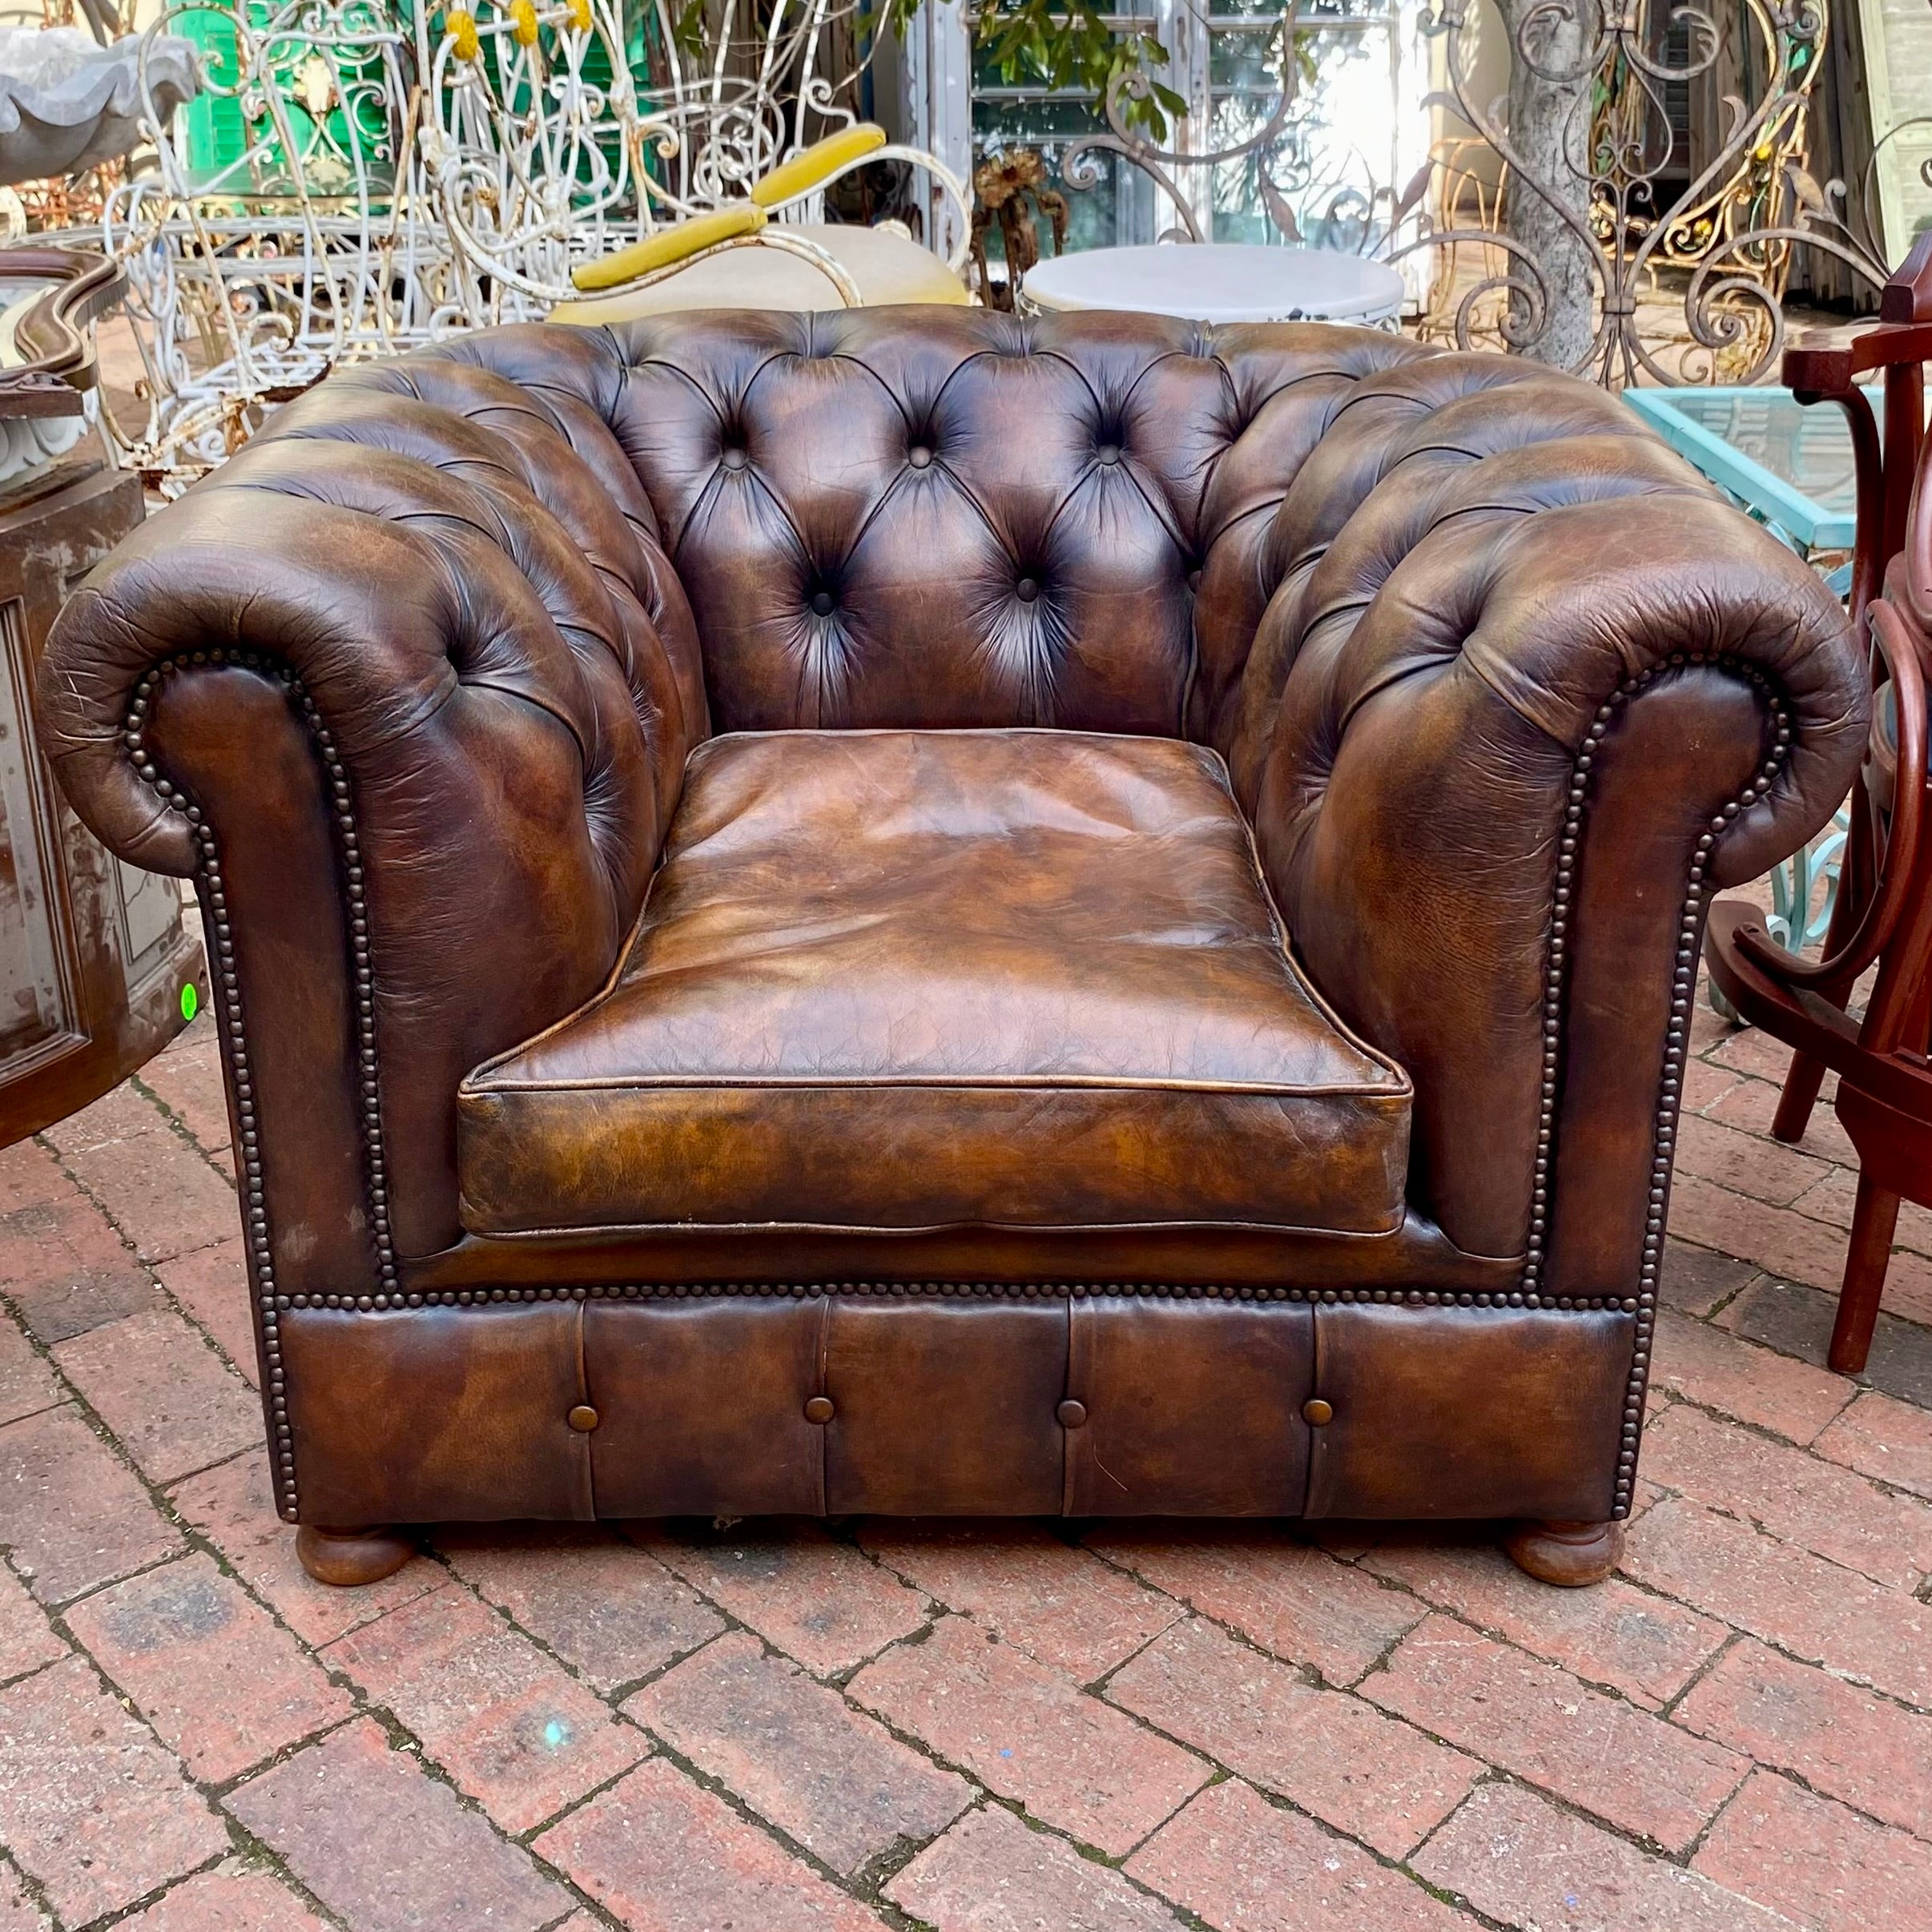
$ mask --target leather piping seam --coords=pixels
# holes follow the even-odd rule
[[[1631,1364],[1620,1423],[1612,1518],[1627,1518],[1632,1503],[1656,1313],[1676,1128],[1709,863],[1720,839],[1745,809],[1765,795],[1789,756],[1793,728],[1785,702],[1765,673],[1734,657],[1716,652],[1683,652],[1632,675],[1597,709],[1583,746],[1576,755],[1559,848],[1544,1001],[1544,1047],[1530,1226],[1522,1276],[1523,1306],[1551,1299],[1536,1292],[1544,1268],[1563,1053],[1566,940],[1594,755],[1625,704],[1666,673],[1705,664],[1741,677],[1765,697],[1776,725],[1774,747],[1753,779],[1712,818],[1697,842],[1680,916],[1670,1006],[1656,1113],[1637,1295],[1608,1304],[1636,1314]],[[1559,1306],[1582,1306],[1580,1299],[1559,1297]]]
[[[595,1467],[590,1432],[570,1429],[572,1447],[580,1459],[573,1474],[578,1521],[595,1521],[598,1516],[595,1495]],[[576,1308],[572,1340],[578,1404],[595,1407],[590,1379],[586,1342],[587,1308],[581,1303]]]
[[[361,1312],[591,1300],[706,1299],[747,1297],[815,1299],[855,1297],[888,1298],[1032,1299],[1134,1298],[1427,1307],[1532,1308],[1579,1313],[1639,1313],[1636,1297],[1558,1297],[1519,1292],[1342,1287],[1322,1289],[1250,1284],[1018,1283],[934,1280],[913,1282],[638,1282],[562,1286],[508,1285],[379,1294],[276,1294],[273,1304],[276,1312],[320,1309]]]
[[[183,668],[230,665],[264,675],[281,684],[299,712],[328,782],[337,853],[342,866],[352,958],[365,1192],[380,1282],[385,1298],[400,1289],[390,1223],[381,1119],[369,927],[362,863],[348,776],[326,724],[293,667],[260,652],[215,649],[175,654],[151,666],[135,683],[123,724],[123,742],[139,776],[159,798],[163,810],[185,816],[196,844],[196,874],[215,945],[214,982],[220,1014],[222,1042],[236,1112],[245,1243],[266,1376],[264,1394],[272,1439],[272,1475],[279,1514],[287,1521],[297,1519],[298,1499],[293,1441],[278,1324],[291,1298],[277,1294],[240,990],[217,839],[199,807],[161,775],[145,751],[144,729],[155,695],[164,680]]]
[[[1310,1519],[1318,1503],[1326,1502],[1326,1431],[1303,1423],[1307,1455],[1301,1513],[1302,1520]],[[1306,1403],[1321,1394],[1324,1383],[1324,1346],[1326,1338],[1323,1322],[1311,1313],[1308,1354],[1309,1379],[1302,1408],[1305,1418]]]

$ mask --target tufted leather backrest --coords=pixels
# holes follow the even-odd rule
[[[1225,752],[1250,807],[1276,738],[1288,671],[1310,638],[1331,655],[1407,547],[1479,504],[1491,483],[1522,509],[1604,494],[1703,489],[1613,397],[1532,364],[1492,356],[1450,354],[1379,332],[1312,324],[1217,328],[1153,317],[1098,314],[1024,319],[984,311],[892,308],[820,313],[675,313],[585,332],[553,354],[553,331],[508,330],[473,339],[458,350],[515,380],[568,388],[606,423],[633,467],[660,541],[688,593],[718,727],[1043,725],[1195,736]],[[1322,730],[1303,743],[1311,775],[1326,766]]]
[[[1218,329],[1155,318],[1108,315],[1025,320],[985,311],[882,309],[816,314],[670,314],[626,324],[608,336],[627,369],[610,421],[636,468],[692,601],[720,727],[1036,725],[1178,735],[1201,658],[1237,665],[1267,598],[1256,566],[1268,519],[1338,408],[1367,379],[1431,353],[1395,336],[1318,326]]]

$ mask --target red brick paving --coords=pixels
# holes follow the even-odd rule
[[[339,1640],[322,1653],[324,1662],[353,1680],[368,1701],[393,1713],[457,1785],[510,1833],[528,1832],[644,1757],[648,1743],[541,1648],[461,1585],[449,1584],[397,1607]]]
[[[1241,1777],[1354,1836],[1391,1858],[1403,1857],[1454,1809],[1485,1767],[1356,1699],[1309,1684],[1290,1668],[1237,1642],[1205,1620],[1195,1619],[1174,1627],[1115,1676],[1106,1688],[1109,1699]]]
[[[908,1523],[876,1519],[861,1527],[860,1544],[874,1558],[951,1609],[972,1614],[1006,1641],[1082,1683],[1089,1683],[1129,1656],[1182,1613],[1174,1601],[1068,1544],[1041,1524]]]
[[[165,1483],[226,1459],[250,1446],[260,1433],[260,1405],[254,1392],[220,1358],[199,1329],[170,1309],[155,1308],[90,1331],[54,1348],[53,1361],[116,1437],[139,1470],[152,1482]]]
[[[1862,1809],[1874,1818],[1932,1840],[1932,1718],[1746,1640],[1732,1649],[1685,1699],[1677,1714],[1680,1724],[1765,1764],[1796,1773],[1813,1789]]]
[[[1072,1932],[1181,1932],[1181,1922],[1168,1906],[1113,1870],[1078,1854],[1060,1837],[1028,1825],[1003,1808],[990,1805],[974,1812],[909,1863],[887,1886],[887,1895],[917,1921],[943,1932],[1040,1932],[1042,1927],[1065,1928]]]
[[[928,1745],[943,1761],[964,1767],[994,1793],[1019,1802],[1032,1815],[1108,1854],[1124,1856],[1212,1775],[1209,1765],[1108,1705],[1082,1693],[1073,1680],[1036,1662],[967,1618],[948,1616],[922,1644],[899,1645],[858,1674],[847,1688],[854,1701]]]
[[[22,1584],[9,1572],[0,1572],[0,1680],[8,1680],[66,1655],[68,1646],[54,1630],[46,1615]]]
[[[1656,1505],[1632,1526],[1624,1562],[1628,1572],[1654,1588],[1676,1594],[1713,1615],[1832,1671],[1864,1679],[1918,1705],[1932,1709],[1932,1606],[1897,1590],[1890,1590],[1688,1499],[1672,1496]]]
[[[0,1274],[17,1317],[40,1340],[52,1344],[155,1306],[158,1299],[154,1284],[117,1231],[74,1185],[62,1176],[58,1198],[22,1207],[0,1219]]]
[[[0,1866],[0,1932],[45,1932],[50,1922],[34,1902],[20,1874],[10,1866]]]
[[[1519,1786],[1491,1783],[1479,1791],[1414,1862],[1423,1878],[1467,1899],[1477,1910],[1508,1926],[1599,1932],[1781,1932],[1789,1922],[1704,1876],[1643,1852],[1629,1842]]]
[[[481,1925],[495,1932],[538,1932],[566,1914],[570,1895],[540,1870],[527,1851],[497,1834],[481,1813],[462,1805],[450,1787],[433,1779],[411,1752],[394,1749],[375,1722],[360,1718],[235,1788],[223,1801],[227,1811],[283,1862],[292,1874],[354,1932],[461,1932]]]
[[[437,1548],[453,1572],[602,1693],[642,1679],[709,1641],[726,1627],[722,1616],[644,1551],[618,1540],[599,1525],[453,1525],[437,1536]]]
[[[722,1637],[626,1702],[624,1712],[839,1872],[849,1875],[904,1839],[915,1844],[930,1839],[972,1801],[975,1793],[962,1777],[940,1768],[782,1657],[769,1654],[750,1633],[735,1632]]]
[[[31,1342],[19,1329],[10,1324],[0,1328],[0,1427],[58,1404],[62,1397],[49,1363],[34,1352]]]
[[[1561,1664],[1585,1682],[1611,1688],[1648,1709],[1658,1709],[1680,1692],[1730,1635],[1725,1626],[1678,1603],[1639,1589],[1616,1576],[1589,1592],[1555,1591],[1527,1577],[1494,1546],[1403,1540],[1369,1549],[1361,1559],[1365,1567],[1399,1582],[1429,1602],[1544,1659]]]
[[[1932,1505],[1887,1492],[1856,1475],[1681,1404],[1646,1433],[1644,1464],[1647,1478],[1759,1526],[1776,1539],[1909,1592],[1932,1572]]]
[[[1424,1607],[1322,1551],[1290,1540],[1286,1534],[1197,1525],[1175,1533],[1109,1527],[1089,1535],[1088,1546],[1288,1661],[1310,1664],[1330,1682],[1346,1684],[1361,1677],[1424,1613]]]
[[[1583,1685],[1576,1677],[1439,1614],[1417,1628],[1383,1671],[1364,1685],[1364,1693],[1384,1708],[1627,1830],[1680,1852],[1692,1844],[1748,1772],[1749,1764],[1733,1753],[1694,1738],[1633,1705]]]
[[[0,1840],[65,1924],[78,1926],[134,1902],[167,1881],[187,1874],[227,1849],[228,1836],[205,1797],[189,1784],[176,1760],[106,1691],[84,1658],[72,1657],[0,1691]]]
[[[1324,1527],[1319,1542],[1269,1527],[914,1523],[453,1528],[397,1576],[360,1593],[314,1586],[273,1514],[252,1407],[253,1354],[211,1037],[203,1022],[133,1084],[0,1162],[0,1932],[1923,1932],[1932,1920],[1932,1216],[1908,1214],[1867,1387],[1828,1374],[1821,1358],[1853,1177],[1827,1108],[1794,1152],[1767,1142],[1778,1052],[1701,1016],[1640,1500],[1623,1576],[1594,1592],[1545,1590],[1464,1530]]]
[[[645,1547],[688,1584],[815,1672],[827,1676],[847,1671],[892,1641],[924,1628],[930,1614],[920,1595],[812,1524],[783,1530],[752,1524],[737,1539],[698,1544],[652,1536]]]
[[[1932,1499],[1932,1413],[1877,1391],[1866,1391],[1833,1420],[1814,1444],[1818,1453],[1886,1484]]]
[[[1247,1786],[1231,1779],[1208,1789],[1126,1863],[1129,1874],[1225,1932],[1448,1932],[1451,1927],[1474,1928],[1475,1920],[1429,1897],[1419,1882],[1292,1810],[1272,1805]]]
[[[262,1601],[308,1644],[319,1647],[447,1580],[445,1572],[420,1556],[379,1584],[352,1591],[330,1588],[312,1581],[296,1560],[294,1534],[277,1520],[265,1452],[257,1448],[175,1486],[169,1499],[182,1519],[199,1533]]]
[[[199,1780],[223,1783],[259,1765],[274,1753],[352,1713],[351,1700],[275,1621],[206,1555],[197,1554],[139,1574],[70,1606],[68,1626],[95,1661]]]
[[[1726,1809],[1693,1860],[1694,1870],[1808,1928],[1858,1927],[1861,1932],[1922,1932],[1932,1890],[1932,1846],[1902,1830],[1884,1828],[1838,1803],[1806,1791],[1785,1777],[1760,1770]]]
[[[835,1887],[710,1791],[702,1789],[661,1758],[642,1765],[538,1838],[537,1849],[634,1932],[860,1932],[879,1925],[875,1915]]]
[[[70,1405],[28,1417],[0,1430],[0,1544],[9,1548],[15,1569],[42,1602],[59,1603],[176,1552],[180,1539],[139,1480],[90,1428],[78,1407]]]
[[[199,1324],[236,1371],[252,1386],[259,1386],[257,1354],[246,1280],[243,1244],[239,1236],[159,1263],[155,1270],[160,1285],[188,1317]]]
[[[120,1922],[116,1932],[328,1932],[324,1922],[276,1878],[264,1871],[226,1868],[196,1874],[174,1889],[147,1910]]]

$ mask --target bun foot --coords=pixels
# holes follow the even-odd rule
[[[335,1587],[353,1587],[372,1584],[397,1572],[417,1552],[414,1542],[396,1530],[384,1527],[333,1528],[304,1524],[297,1528],[296,1551],[304,1572],[316,1582]]]
[[[1600,1582],[1610,1575],[1622,1556],[1625,1527],[1620,1520],[1596,1523],[1544,1521],[1519,1523],[1506,1534],[1502,1547],[1519,1568],[1544,1583],[1566,1588],[1584,1587]]]

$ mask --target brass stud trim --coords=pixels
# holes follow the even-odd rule
[[[359,1117],[369,1226],[382,1299],[399,1290],[400,1278],[392,1235],[382,1124],[371,941],[364,874],[348,774],[325,722],[293,668],[266,653],[219,648],[182,653],[156,662],[136,682],[123,722],[123,740],[136,772],[169,812],[188,822],[197,852],[196,879],[215,957],[211,977],[239,1130],[238,1177],[249,1274],[266,1367],[272,1470],[279,1515],[294,1521],[298,1507],[294,1452],[277,1319],[290,1299],[276,1292],[272,1245],[267,1214],[261,1147],[235,954],[218,842],[199,806],[177,785],[161,778],[146,748],[144,731],[163,682],[184,670],[226,665],[258,673],[281,686],[312,741],[325,779],[348,927],[359,1074]],[[352,1305],[373,1308],[376,1295],[346,1298]]]
[[[1636,1297],[1555,1297],[1501,1292],[1341,1288],[1319,1290],[1240,1284],[1028,1283],[934,1281],[917,1282],[812,1282],[614,1283],[576,1286],[496,1286],[402,1292],[381,1295],[296,1294],[276,1297],[278,1310],[319,1309],[371,1312],[535,1302],[750,1298],[818,1298],[853,1296],[887,1298],[949,1298],[995,1300],[1042,1300],[1116,1297],[1427,1308],[1445,1307],[1536,1308],[1566,1312],[1638,1312]]]
[[[1755,666],[1721,653],[1682,652],[1631,676],[1600,706],[1573,764],[1552,900],[1552,934],[1544,993],[1544,1050],[1532,1214],[1522,1283],[1527,1298],[1540,1282],[1545,1262],[1562,1063],[1568,928],[1595,755],[1626,703],[1668,673],[1705,664],[1744,679],[1763,698],[1774,727],[1774,747],[1750,783],[1712,818],[1693,851],[1679,920],[1670,1006],[1653,1127],[1652,1155],[1636,1295],[1613,1304],[1636,1314],[1614,1487],[1612,1519],[1626,1517],[1631,1507],[1656,1311],[1675,1140],[1710,859],[1721,835],[1746,807],[1766,795],[1789,757],[1793,731],[1789,709],[1768,677]]]

